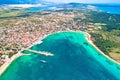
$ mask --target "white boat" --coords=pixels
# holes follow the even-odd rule
[[[47,63],[47,61],[43,60],[39,60],[43,63]]]

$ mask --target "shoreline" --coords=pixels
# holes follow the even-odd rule
[[[120,66],[120,63],[116,61],[108,56],[103,53],[105,52],[103,52],[95,45],[91,39],[91,35],[89,33],[85,32],[86,36],[87,35],[85,38],[97,51],[101,54],[103,54],[101,55],[115,63],[116,64]]]

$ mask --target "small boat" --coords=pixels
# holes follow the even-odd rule
[[[46,63],[48,62],[44,60],[40,60],[41,63]]]

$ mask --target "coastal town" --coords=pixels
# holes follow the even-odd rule
[[[4,64],[6,61],[7,60],[24,48],[26,48],[30,46],[34,43],[39,40],[42,40],[45,36],[46,35],[56,32],[61,31],[81,31],[86,32],[91,34],[92,33],[96,33],[103,30],[106,24],[101,23],[97,23],[87,22],[85,21],[87,17],[86,18],[85,14],[86,16],[85,11],[81,12],[82,13],[76,12],[77,10],[71,12],[71,9],[68,9],[68,11],[65,10],[61,11],[62,10],[54,11],[43,11],[33,14],[29,15],[31,16],[18,17],[14,18],[14,17],[9,18],[9,16],[7,19],[1,18],[0,27],[0,66]],[[119,58],[118,61],[120,61]],[[118,56],[120,56],[119,54]],[[93,39],[94,41],[94,38]]]

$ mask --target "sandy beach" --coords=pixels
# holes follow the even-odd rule
[[[21,51],[23,50],[20,51],[16,54],[14,55],[10,58],[6,59],[6,61],[0,68],[0,75],[2,75],[2,74],[8,67],[12,62],[13,61],[19,57],[22,56],[28,56],[30,54],[22,54]]]
[[[91,35],[86,32],[84,33],[87,34],[86,39],[98,52],[99,50],[99,54],[100,52],[103,56],[112,61],[118,65],[120,65],[120,63],[111,58],[103,53],[92,41],[91,39]]]
[[[2,75],[2,74],[12,62],[14,60],[19,57],[23,55],[20,51],[18,53],[14,55],[10,58],[6,59],[6,61],[0,68],[0,75]]]

